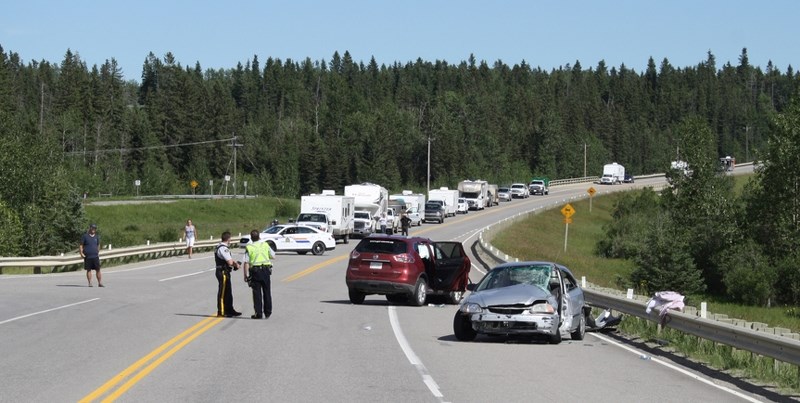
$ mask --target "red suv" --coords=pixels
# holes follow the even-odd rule
[[[360,242],[351,253],[346,273],[346,283],[348,287],[350,301],[354,304],[362,304],[367,294],[385,294],[387,300],[394,303],[407,302],[413,305],[420,306],[424,304],[428,294],[447,296],[450,303],[457,304],[461,299],[466,289],[471,263],[460,242],[435,242],[425,237],[415,237],[380,235],[371,235]]]

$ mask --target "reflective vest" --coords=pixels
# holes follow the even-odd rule
[[[246,245],[246,249],[248,254],[249,262],[250,267],[263,266],[270,265],[270,249],[269,245],[265,242],[252,243],[252,242]]]

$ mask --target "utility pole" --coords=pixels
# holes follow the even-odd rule
[[[587,145],[588,144],[584,143],[584,173],[583,178],[587,177]]]
[[[237,142],[238,137],[234,135],[231,146],[233,147],[233,157],[234,161],[233,174],[233,197],[236,198],[237,192],[237,149],[244,145]]]
[[[430,191],[430,165],[431,145],[431,138],[429,135],[427,138],[427,186],[427,190]]]

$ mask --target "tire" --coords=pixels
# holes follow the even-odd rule
[[[296,253],[299,255],[305,255],[309,252],[307,251],[297,251]]]
[[[585,315],[581,313],[580,318],[580,322],[578,327],[575,331],[571,333],[571,339],[579,341],[584,339],[586,328],[586,322]]]
[[[443,224],[444,220],[444,218],[442,218],[439,220],[439,224]]]
[[[274,242],[272,241],[267,241],[268,246],[274,251],[277,252],[277,250]]]
[[[344,244],[348,244],[349,242],[349,234],[345,234],[343,238],[343,242]]]
[[[314,255],[322,255],[325,251],[325,245],[320,241],[318,241],[313,244],[311,251]]]
[[[354,304],[358,305],[363,304],[366,294],[363,293],[352,289],[349,289],[349,299],[352,304]]]
[[[422,306],[426,302],[427,294],[427,283],[424,278],[420,277],[417,282],[413,293],[409,299],[409,303],[414,306]]]
[[[549,341],[550,344],[560,344],[562,340],[560,329],[557,329],[555,335],[550,336]]]
[[[451,304],[456,305],[460,302],[464,295],[464,291],[451,291],[448,295],[448,303]]]
[[[454,317],[453,324],[453,328],[455,337],[460,341],[472,341],[477,337],[477,333],[472,327],[471,322],[468,316],[461,313],[457,312]]]

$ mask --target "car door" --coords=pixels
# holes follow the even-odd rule
[[[441,241],[432,243],[434,258],[434,272],[431,281],[431,289],[443,291],[465,291],[467,285],[469,272],[471,263],[464,250],[461,242],[447,242]]]
[[[578,327],[585,302],[584,296],[582,291],[574,277],[569,270],[562,266],[556,266],[556,271],[559,277],[560,281],[562,299],[561,316],[562,319],[561,328],[567,332],[571,332]]]

